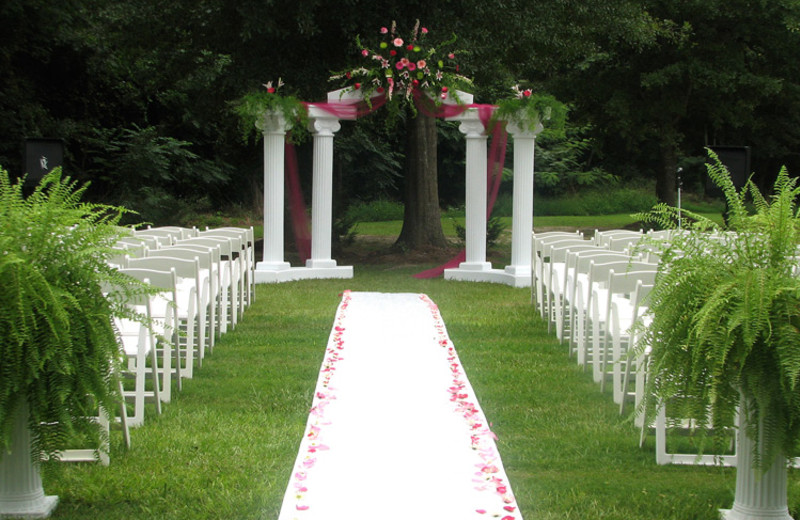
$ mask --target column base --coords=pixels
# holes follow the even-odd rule
[[[255,283],[278,283],[301,280],[312,279],[349,279],[353,278],[353,266],[338,266],[325,268],[311,267],[290,267],[285,269],[275,270],[260,270],[257,265],[254,275],[254,279]]]
[[[489,269],[483,270],[465,269],[460,266],[457,268],[444,270],[444,280],[476,282],[485,282],[505,284],[514,287],[530,287],[531,281],[530,274],[525,277],[518,277],[499,269]]]
[[[281,261],[262,261],[256,263],[255,271],[278,271],[287,270],[291,268],[291,264],[289,262]]]
[[[531,265],[509,265],[505,267],[504,271],[509,277],[513,278],[514,282],[512,285],[515,287],[530,287],[532,282],[531,273]]]
[[[773,510],[765,510],[761,509],[749,511],[735,511],[732,509],[720,509],[719,511],[721,520],[794,520],[789,514],[788,509],[784,508],[783,509]]]
[[[314,258],[306,260],[306,268],[317,269],[328,269],[337,267],[336,261],[331,259],[312,259]]]
[[[43,496],[35,500],[26,500],[19,502],[14,501],[0,500],[0,518],[21,518],[28,519],[49,517],[56,507],[58,503],[58,496]]]

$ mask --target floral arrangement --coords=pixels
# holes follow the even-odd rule
[[[292,140],[296,141],[306,132],[308,120],[307,110],[301,101],[290,95],[283,95],[279,91],[285,85],[280,77],[274,84],[272,80],[262,84],[263,89],[249,92],[234,102],[234,110],[240,117],[243,127],[243,136],[246,141],[256,130],[265,113],[272,112],[280,113],[286,120],[292,122]]]
[[[566,106],[551,95],[542,93],[537,93],[531,88],[524,88],[518,84],[511,87],[512,95],[508,98],[499,102],[494,115],[496,119],[512,122],[524,127],[534,127],[540,123],[552,131],[562,133],[565,125],[567,110]]]
[[[360,55],[367,63],[353,69],[332,75],[330,79],[354,90],[360,91],[366,103],[371,104],[371,98],[383,95],[390,106],[409,105],[413,108],[415,99],[419,93],[426,93],[435,103],[440,104],[449,97],[458,101],[456,89],[469,87],[473,81],[461,74],[457,58],[461,51],[448,49],[456,40],[455,35],[436,48],[428,42],[429,30],[417,21],[409,37],[405,38],[399,35],[394,20],[391,27],[380,27],[381,40],[375,49],[368,47],[357,37],[356,42]]]

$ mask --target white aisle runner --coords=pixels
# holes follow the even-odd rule
[[[410,520],[521,519],[492,434],[469,383],[435,304],[426,295],[349,292],[343,293],[323,361],[308,422],[284,499],[279,520]]]

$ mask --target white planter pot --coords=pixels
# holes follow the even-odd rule
[[[12,435],[12,452],[0,454],[0,518],[47,518],[55,508],[58,502],[58,496],[45,496],[43,489],[38,465],[31,460],[31,439],[27,424],[28,418],[28,406],[23,404],[23,408],[18,415]]]
[[[740,425],[737,434],[737,470],[735,495],[733,507],[729,510],[721,510],[721,517],[725,520],[792,520],[787,508],[787,471],[786,460],[784,456],[777,456],[766,472],[755,467],[753,457],[755,443],[746,433],[746,414],[742,413],[740,417]],[[745,403],[743,398],[741,409],[744,410]],[[763,439],[763,426],[760,434]]]

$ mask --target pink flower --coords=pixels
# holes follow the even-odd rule
[[[403,46],[404,42],[401,38],[398,37],[393,40],[393,43],[395,47],[399,47]]]
[[[380,32],[382,34],[387,34],[388,32],[388,28],[386,27],[381,27]]]
[[[416,68],[416,64],[413,62],[409,62],[406,66],[410,71],[414,71]]]
[[[526,89],[523,93],[524,96],[526,97],[530,97],[532,95],[532,91],[530,89]]]
[[[428,29],[426,27],[422,27],[421,29],[421,33],[423,34],[427,34],[428,33]]]
[[[427,65],[425,60],[419,60],[416,65],[417,65],[418,68],[425,68],[426,66]]]
[[[363,49],[362,52],[361,51],[363,57],[367,57],[369,55],[369,51],[367,49]]]
[[[398,70],[402,70],[404,67],[405,66],[402,61],[398,61],[395,66]]]
[[[449,53],[448,56],[449,59],[455,59],[455,54],[453,53]]]

